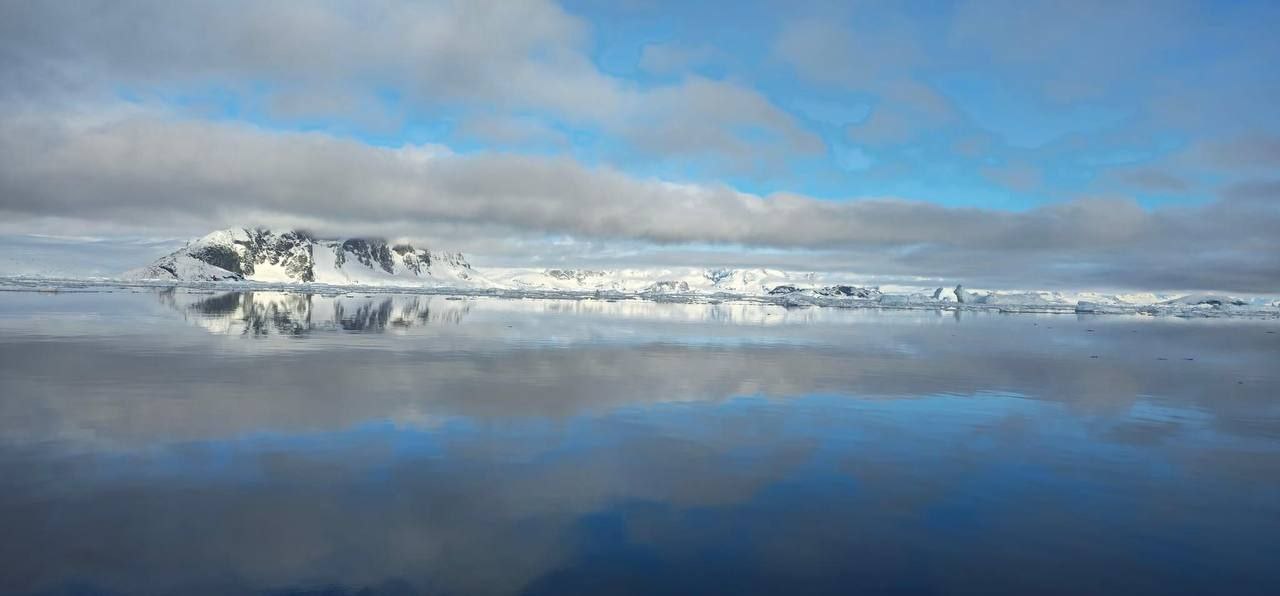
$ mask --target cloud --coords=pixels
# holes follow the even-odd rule
[[[1263,180],[1249,180],[1236,183],[1228,186],[1223,193],[1226,198],[1233,201],[1249,202],[1254,201],[1267,203],[1280,208],[1280,180],[1274,179],[1265,179]]]
[[[532,117],[510,116],[503,114],[487,114],[468,117],[460,123],[458,133],[465,137],[493,143],[502,146],[515,146],[513,147],[548,145],[562,147],[568,146],[568,140],[565,134],[557,130],[547,122]]]
[[[955,122],[957,115],[949,101],[928,85],[912,77],[913,70],[928,62],[926,54],[917,42],[916,31],[905,21],[890,16],[873,27],[842,28],[828,19],[803,19],[786,24],[775,41],[773,53],[804,79],[849,90],[873,94],[879,101],[865,120],[848,128],[850,140],[874,145],[897,144],[910,140],[924,132]]]
[[[884,77],[901,77],[904,72],[924,61],[925,55],[916,42],[916,36],[905,21],[893,21],[874,27],[863,27],[856,31],[840,26],[828,19],[814,19],[794,20],[784,25],[774,43],[773,52],[780,59],[791,66],[804,78],[822,83],[858,89],[872,87]]]
[[[708,44],[688,45],[673,43],[656,43],[645,45],[642,50],[639,65],[642,70],[657,74],[666,74],[679,73],[721,60],[725,57],[723,52]]]
[[[658,88],[637,99],[637,105],[627,112],[631,115],[618,125],[618,130],[644,152],[659,155],[688,156],[708,155],[724,162],[726,166],[757,170],[774,168],[790,156],[821,153],[824,145],[817,136],[794,125],[793,117],[775,106],[759,93],[733,84],[697,77],[690,77],[677,87]]]
[[[1185,179],[1172,173],[1154,168],[1142,167],[1140,168],[1124,168],[1113,171],[1108,177],[1109,181],[1114,181],[1126,187],[1146,192],[1167,193],[1181,193],[1189,191],[1191,186]]]
[[[883,82],[876,86],[880,100],[867,120],[848,128],[848,134],[851,139],[870,144],[898,144],[914,139],[926,132],[935,131],[957,121],[958,117],[950,102],[927,85],[914,81],[901,79]]]
[[[1034,81],[1045,97],[1061,102],[1071,102],[1105,95],[1113,83],[1152,63],[1184,40],[1197,15],[1191,3],[1178,0],[1162,3],[1158,7],[1144,2],[1106,2],[1094,0],[1067,3],[1038,0],[967,0],[957,4],[950,26],[947,41],[952,52],[973,53],[989,67],[1016,73],[1025,80]]]
[[[330,85],[364,77],[376,82],[413,82],[412,92],[431,88],[431,97],[494,100],[498,89],[518,84],[523,92],[537,92],[527,84],[551,77],[589,87],[605,88],[609,85],[576,51],[588,36],[585,25],[549,2],[519,0],[502,6],[467,3],[382,1],[358,9],[335,2],[306,3],[233,1],[215,4],[179,0],[171,2],[140,0],[121,8],[113,3],[59,4],[5,4],[3,53],[7,58],[8,90],[31,89],[33,84],[48,87],[77,79],[83,85],[158,84],[172,81],[267,80],[304,86]],[[535,101],[557,102],[553,89],[537,94]]]
[[[982,176],[1004,187],[1017,192],[1029,192],[1041,187],[1043,174],[1040,168],[1026,163],[1016,162],[994,166],[985,166],[979,169]]]
[[[1280,136],[1252,134],[1223,140],[1204,143],[1194,150],[1195,154],[1209,164],[1223,169],[1280,168]]]
[[[321,133],[272,132],[241,124],[195,121],[143,112],[113,117],[24,116],[0,123],[0,208],[10,233],[29,222],[58,220],[117,230],[201,231],[212,227],[264,221],[334,232],[414,236],[430,225],[471,231],[471,247],[483,247],[486,239],[515,234],[663,245],[722,245],[837,252],[843,264],[868,273],[972,278],[1041,284],[1088,283],[1147,287],[1274,291],[1280,286],[1280,264],[1262,256],[1280,250],[1280,213],[1266,204],[1221,201],[1203,208],[1146,210],[1126,198],[1082,199],[1021,212],[949,207],[889,197],[828,202],[795,194],[756,195],[713,184],[681,184],[635,177],[607,167],[588,167],[567,158],[484,153],[459,155],[435,146],[376,147]]]
[[[307,3],[232,1],[216,3],[140,0],[122,7],[113,3],[6,3],[0,7],[0,99],[11,101],[62,102],[71,105],[108,98],[122,90],[147,96],[225,89],[240,101],[251,102],[264,95],[265,111],[277,118],[339,117],[373,121],[384,128],[406,109],[543,113],[570,124],[606,131],[652,159],[704,157],[711,163],[760,168],[759,160],[738,162],[745,154],[820,151],[820,142],[758,92],[733,83],[696,78],[647,89],[601,72],[589,58],[590,26],[547,0],[520,0],[499,3],[382,1],[356,7],[339,2]],[[393,89],[403,100],[389,105],[378,93]],[[761,132],[765,142],[739,132],[745,128]]]

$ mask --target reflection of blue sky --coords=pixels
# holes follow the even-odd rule
[[[586,584],[642,586],[649,590],[768,592],[804,584],[815,593],[845,593],[851,586],[898,585],[920,590],[946,590],[975,583],[1006,594],[1046,584],[1073,589],[1125,587],[1136,593],[1159,593],[1182,585],[1182,565],[1195,564],[1198,582],[1228,582],[1246,594],[1276,579],[1262,556],[1272,542],[1277,486],[1232,463],[1233,457],[1255,458],[1268,467],[1280,460],[1274,440],[1232,440],[1190,409],[1139,405],[1126,416],[1105,420],[1071,411],[1068,405],[995,392],[882,399],[816,394],[787,400],[745,395],[725,402],[639,405],[554,422],[538,418],[497,421],[451,418],[418,427],[374,421],[321,433],[254,433],[230,440],[191,442],[119,454],[93,454],[75,464],[95,469],[54,500],[65,519],[121,545],[148,573],[127,578],[67,559],[62,543],[48,541],[34,576],[53,583],[78,570],[77,579],[106,586],[171,587],[200,577],[188,574],[211,563],[198,547],[244,541],[245,521],[271,518],[280,538],[268,544],[294,549],[282,562],[294,575],[251,564],[258,547],[221,558],[247,586],[372,585],[394,578],[469,591],[562,592]],[[1116,425],[1177,419],[1177,434],[1146,443],[1110,432]],[[130,524],[99,528],[82,503],[89,498],[110,517],[131,516],[154,498],[171,502]],[[4,466],[49,464],[61,457],[48,449],[2,461]],[[523,549],[541,552],[534,567],[494,568]],[[495,587],[457,569],[460,564],[508,578]],[[399,539],[449,547],[419,551],[385,541],[388,530]],[[164,568],[149,568],[153,548],[166,548]],[[998,586],[967,576],[965,570],[1003,577]],[[125,487],[140,497],[131,502],[110,496]],[[1145,579],[1137,586],[1124,583],[1128,573]],[[393,556],[370,560],[370,548]],[[352,584],[343,569],[366,579]]]

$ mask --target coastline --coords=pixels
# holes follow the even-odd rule
[[[334,296],[365,294],[388,294],[517,299],[562,300],[645,301],[658,303],[713,304],[729,303],[770,305],[791,308],[827,308],[983,312],[1027,314],[1124,315],[1187,318],[1220,318],[1266,320],[1280,319],[1280,305],[1189,304],[1112,304],[1081,301],[1074,303],[963,303],[922,299],[918,295],[886,294],[874,298],[830,297],[797,292],[783,295],[756,295],[721,292],[713,293],[673,293],[571,290],[526,288],[470,288],[450,286],[338,285],[330,284],[232,281],[125,280],[104,278],[48,278],[15,276],[0,278],[0,292],[71,293],[177,288],[215,292],[267,291]]]

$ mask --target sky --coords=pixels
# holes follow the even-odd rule
[[[1280,35],[1280,4],[1273,2],[1106,1],[694,2],[551,0],[368,2],[6,0],[0,8],[0,274],[54,272],[106,276],[142,264],[216,228],[259,225],[336,236],[377,236],[466,253],[480,267],[756,266],[852,273],[871,281],[913,280],[1024,288],[1280,291]]]

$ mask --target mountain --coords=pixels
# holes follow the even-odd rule
[[[389,244],[383,240],[361,238],[321,239],[300,231],[277,233],[270,230],[242,228],[217,231],[190,242],[183,248],[159,259],[150,265],[124,273],[125,279],[193,281],[244,281],[301,283],[312,282],[336,285],[442,285],[457,287],[490,287],[490,282],[475,273],[462,254],[419,249],[407,244]]]

